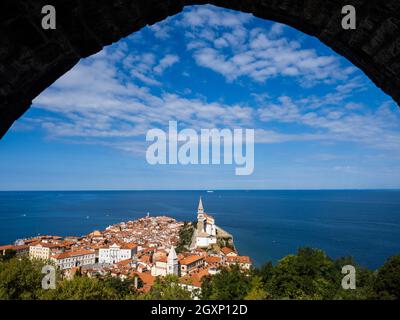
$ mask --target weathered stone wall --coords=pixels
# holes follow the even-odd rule
[[[400,104],[400,0],[212,0],[206,1],[174,0],[0,0],[0,137],[2,137],[12,124],[17,119],[29,108],[33,99],[56,80],[75,65],[80,59],[96,53],[104,47],[140,29],[146,25],[155,23],[181,11],[185,5],[210,3],[215,5],[251,13],[258,17],[284,23],[317,38],[348,59],[367,74],[374,83]],[[357,7],[357,29],[349,31],[341,28],[341,8],[348,3]],[[57,12],[57,30],[42,30],[41,25],[41,8],[47,4],[55,5]]]

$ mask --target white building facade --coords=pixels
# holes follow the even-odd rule
[[[51,252],[50,247],[47,246],[42,244],[37,244],[39,245],[31,246],[29,248],[29,257],[32,258],[37,259],[46,260],[50,259],[50,256]]]
[[[131,259],[132,259],[133,255],[137,253],[137,246],[129,245],[130,244],[124,245],[113,244],[111,246],[99,249],[99,263],[103,263],[114,264],[124,260]]]
[[[65,252],[53,257],[52,259],[61,270],[71,269],[72,268],[95,264],[95,251],[81,250],[78,251]]]

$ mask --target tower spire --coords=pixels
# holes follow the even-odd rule
[[[168,257],[168,261],[173,261],[177,259],[177,256],[174,246],[171,246],[170,253],[169,251]]]
[[[179,264],[178,259],[174,246],[171,246],[171,248],[167,258],[167,274],[172,274],[179,275]]]
[[[198,207],[198,214],[200,214],[204,213],[204,207],[203,209],[202,199],[200,195],[200,197]]]

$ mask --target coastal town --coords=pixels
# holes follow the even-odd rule
[[[239,255],[234,245],[232,235],[215,224],[215,219],[204,211],[202,200],[200,197],[196,222],[179,222],[172,218],[164,216],[146,216],[137,220],[124,222],[109,226],[104,231],[96,230],[85,236],[38,236],[33,238],[17,240],[14,244],[0,246],[0,255],[12,250],[17,255],[27,255],[32,259],[37,259],[49,261],[57,267],[65,278],[72,278],[78,272],[87,276],[101,278],[109,275],[123,279],[133,279],[137,289],[146,292],[150,290],[156,278],[168,275],[178,275],[180,285],[192,293],[194,298],[200,293],[203,276],[213,275],[219,272],[221,268],[236,265],[243,270],[248,270],[253,266],[250,257]]]

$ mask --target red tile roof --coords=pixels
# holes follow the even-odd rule
[[[0,246],[0,251],[6,250],[10,250],[14,248],[14,246],[12,245],[3,245],[5,246]]]
[[[121,248],[124,249],[132,249],[137,248],[137,244],[133,243],[125,243],[121,245]]]
[[[207,256],[206,258],[205,256],[205,261],[209,264],[216,264],[221,263],[221,258],[219,257],[211,256]]]
[[[191,255],[189,256],[188,256],[182,259],[180,262],[181,265],[188,265],[200,260],[203,260],[204,258],[204,257],[196,255]]]
[[[78,250],[76,251],[72,251],[64,252],[53,257],[55,259],[59,260],[69,258],[71,257],[84,255],[95,254],[95,252],[94,251],[84,250]]]
[[[245,263],[251,263],[251,260],[249,256],[235,256],[229,257],[230,256],[226,257],[226,261],[228,262]]]
[[[225,255],[226,255],[233,252],[233,253],[236,252],[232,249],[227,247],[223,247],[221,250],[221,252]]]

